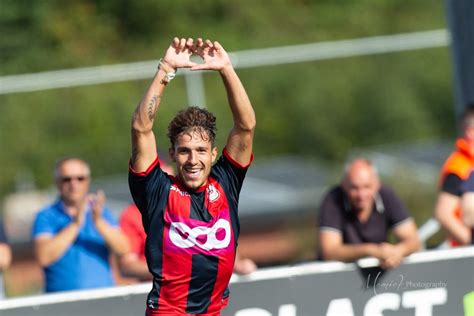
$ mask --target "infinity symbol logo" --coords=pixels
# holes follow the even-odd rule
[[[170,239],[175,246],[182,248],[189,248],[195,246],[205,250],[220,249],[226,248],[229,244],[231,239],[231,232],[230,223],[226,220],[220,219],[211,227],[199,226],[192,228],[181,222],[172,222],[169,233]]]

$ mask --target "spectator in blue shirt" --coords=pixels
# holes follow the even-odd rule
[[[89,194],[90,176],[90,168],[84,160],[74,157],[61,159],[56,165],[54,175],[59,194],[59,198],[52,204],[41,210],[36,216],[33,227],[33,238],[36,257],[44,271],[45,279],[45,292],[52,292],[113,286],[114,284],[109,258],[111,252],[117,255],[122,255],[128,251],[128,242],[118,226],[110,211],[104,206],[105,196],[101,190],[93,194]]]

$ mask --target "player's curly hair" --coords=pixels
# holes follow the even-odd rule
[[[205,140],[209,140],[214,148],[217,127],[216,126],[216,117],[210,112],[205,109],[194,106],[192,106],[178,112],[168,127],[168,133],[167,135],[173,148],[174,148],[178,135],[182,133],[190,134],[194,132],[200,133],[201,137]]]

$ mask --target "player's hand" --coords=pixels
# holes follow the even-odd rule
[[[186,39],[184,38],[179,38],[175,37],[165,53],[165,55],[162,60],[162,63],[166,64],[168,68],[172,68],[175,71],[180,68],[189,68],[197,64],[193,62],[189,59],[193,53],[192,47],[194,46],[194,40],[191,38]]]
[[[204,63],[194,65],[190,70],[215,70],[220,71],[228,67],[232,67],[232,63],[228,54],[224,49],[219,42],[215,41],[213,42],[207,39],[204,42],[202,38],[198,38],[192,48],[194,54],[198,55],[203,59]]]

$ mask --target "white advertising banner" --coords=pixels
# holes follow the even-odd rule
[[[474,246],[454,249],[427,251],[413,254],[397,269],[383,271],[377,267],[377,259],[363,259],[354,264],[347,264],[336,262],[319,263],[315,262],[283,267],[261,269],[249,276],[233,277],[230,288],[231,294],[229,305],[222,313],[223,316],[311,316],[315,315],[330,316],[348,315],[379,316],[399,316],[403,315],[424,316],[467,315],[468,308],[474,308]],[[144,315],[146,296],[151,287],[150,283],[120,287],[7,299],[0,301],[0,316],[87,315],[91,316],[100,315]]]

